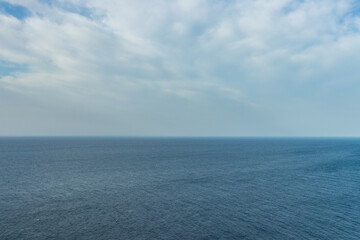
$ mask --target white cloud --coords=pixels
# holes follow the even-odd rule
[[[289,90],[293,99],[302,99],[310,84],[327,87],[327,83],[340,85],[344,82],[358,81],[353,77],[360,73],[353,62],[359,58],[360,19],[352,10],[354,2],[349,0],[307,1],[273,0],[217,1],[193,0],[189,1],[141,0],[129,1],[61,0],[50,5],[36,0],[26,1],[13,0],[9,3],[26,6],[33,14],[22,21],[4,14],[0,14],[0,60],[16,64],[25,64],[28,70],[15,72],[0,79],[0,87],[25,94],[35,95],[40,99],[46,99],[51,95],[56,95],[58,99],[72,98],[82,104],[94,103],[90,98],[102,99],[102,103],[116,109],[120,103],[125,107],[133,106],[144,110],[143,93],[150,91],[153,95],[153,114],[159,114],[156,105],[164,104],[164,99],[181,97],[185,100],[176,104],[200,103],[205,100],[209,102],[209,106],[220,98],[242,108],[246,106],[260,111],[271,106],[279,111],[285,108]],[[79,14],[66,8],[66,4],[90,11],[89,15]],[[313,94],[301,103],[306,106],[317,98]],[[342,73],[341,80],[338,73],[329,76],[329,72]],[[99,106],[93,108],[96,113]]]

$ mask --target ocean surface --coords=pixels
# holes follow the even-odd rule
[[[264,138],[57,138],[30,138],[0,138],[0,239],[198,239],[360,239],[360,139]]]

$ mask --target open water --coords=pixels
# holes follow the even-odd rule
[[[31,138],[0,138],[0,239],[289,239],[360,239],[360,139],[282,138],[64,138]]]

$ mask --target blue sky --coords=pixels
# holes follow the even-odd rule
[[[0,136],[39,135],[181,136],[360,136],[360,93],[360,25],[359,2],[348,0],[305,0],[301,1],[279,0],[243,0],[239,1],[191,0],[117,0],[61,0],[55,1],[33,0],[23,0],[0,1]]]

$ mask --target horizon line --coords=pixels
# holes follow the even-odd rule
[[[133,136],[125,135],[12,135],[4,136],[0,135],[0,138],[360,138],[360,136],[220,136],[190,136],[182,135],[178,136],[174,135],[160,136],[152,135],[146,136],[148,135],[137,135]]]

